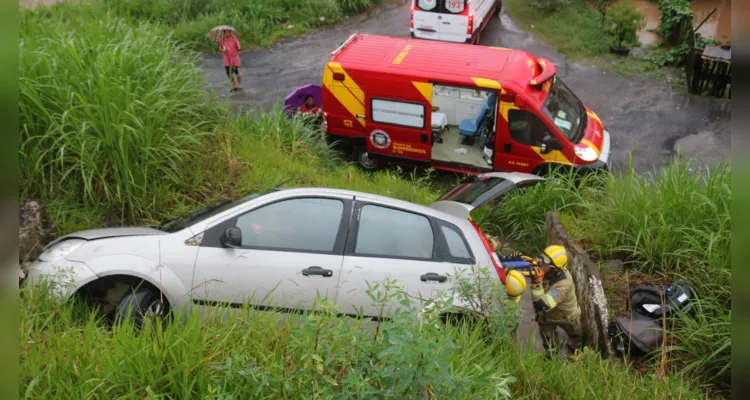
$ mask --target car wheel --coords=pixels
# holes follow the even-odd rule
[[[379,167],[379,163],[376,161],[371,159],[368,154],[364,149],[358,149],[356,152],[357,161],[361,167],[367,170],[375,170]]]
[[[162,301],[159,291],[153,287],[142,285],[132,286],[121,299],[116,309],[115,314],[116,321],[120,322],[128,318],[137,326],[142,326],[149,319],[156,323],[164,322],[168,316],[169,312],[169,307],[167,303]]]

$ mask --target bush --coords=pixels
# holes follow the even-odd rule
[[[687,28],[692,28],[693,12],[690,6],[690,0],[660,0],[660,23],[657,32],[663,37],[670,39],[678,44],[682,43],[686,39],[682,36],[685,32],[681,30],[685,28],[682,24],[687,24]]]
[[[623,48],[623,44],[638,47],[639,43],[637,35],[637,31],[643,27],[645,23],[644,17],[639,13],[635,9],[631,4],[619,4],[616,6],[611,7],[607,10],[606,17],[607,33],[614,37],[615,43],[618,48]]]

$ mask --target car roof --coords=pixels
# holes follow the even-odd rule
[[[485,46],[468,46],[464,44],[417,39],[366,34],[356,34],[331,56],[330,61],[340,63],[342,68],[404,76],[410,79],[418,78],[427,81],[433,80],[471,85],[477,84],[478,80],[491,79],[498,82],[504,87],[509,84],[519,90],[526,88],[538,69],[538,58],[524,50]]]

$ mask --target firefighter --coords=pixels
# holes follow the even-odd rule
[[[581,321],[581,311],[577,301],[574,283],[572,277],[567,269],[568,258],[566,249],[562,246],[552,245],[544,249],[536,261],[536,265],[530,273],[532,281],[531,290],[532,301],[536,314],[536,320],[543,340],[543,344],[548,356],[553,347],[557,346],[557,326],[564,330],[569,338],[567,346],[570,355],[574,354],[581,348],[583,336]],[[528,259],[517,254],[513,254],[508,259]]]

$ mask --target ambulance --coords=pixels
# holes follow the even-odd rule
[[[502,0],[412,0],[410,15],[410,31],[411,37],[424,39],[453,42],[475,44],[479,42],[481,33],[493,16],[499,14],[502,6]]]
[[[371,170],[388,163],[416,167],[426,167],[470,174],[492,171],[510,171],[544,175],[557,166],[566,166],[580,171],[610,169],[610,135],[597,115],[579,99],[556,74],[554,63],[521,50],[362,34],[354,34],[332,53],[323,73],[322,102],[324,112],[323,125],[328,140],[345,145],[363,168]]]

